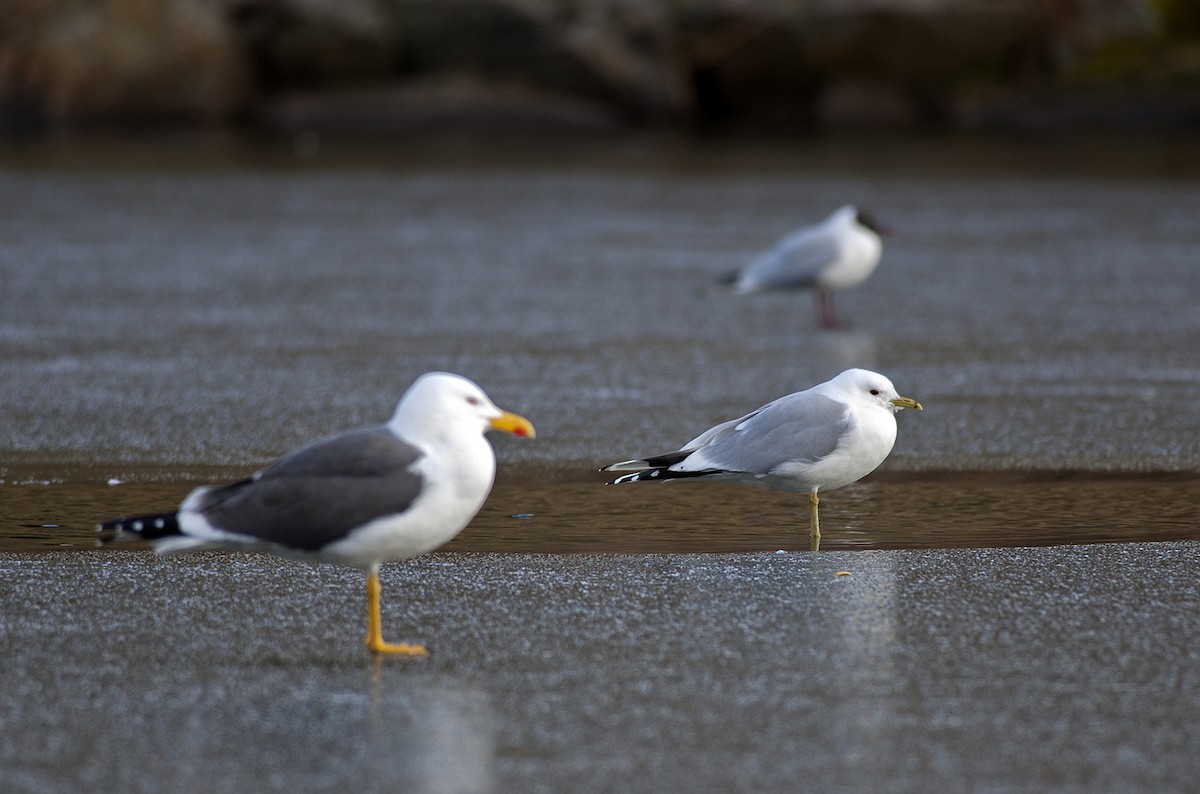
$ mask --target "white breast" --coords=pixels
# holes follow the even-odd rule
[[[418,461],[417,468],[426,482],[421,493],[404,514],[374,520],[344,539],[326,547],[322,556],[331,556],[347,564],[364,567],[378,561],[404,559],[429,552],[451,540],[467,526],[485,502],[494,481],[495,460],[491,445],[480,435],[456,439],[454,444],[439,447],[439,454],[427,456]]]
[[[831,290],[845,289],[856,286],[866,280],[878,265],[882,251],[882,243],[878,235],[868,229],[863,229],[854,222],[839,230],[840,244],[840,255],[832,265],[823,271],[817,280],[820,287]]]

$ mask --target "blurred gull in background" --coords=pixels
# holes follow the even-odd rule
[[[761,254],[742,270],[726,278],[738,295],[771,290],[814,290],[818,323],[821,328],[835,328],[839,326],[832,292],[857,286],[867,279],[876,268],[882,252],[881,235],[888,231],[852,204],[839,209],[819,224],[802,228],[784,237],[771,249]]]

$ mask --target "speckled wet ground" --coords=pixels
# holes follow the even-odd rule
[[[1194,542],[1033,548],[713,555],[504,555],[444,553],[384,568],[385,631],[393,639],[427,642],[430,658],[372,660],[363,647],[362,576],[354,571],[251,556],[196,555],[163,559],[142,551],[0,555],[4,664],[0,669],[0,761],[7,791],[324,791],[345,786],[367,791],[795,791],[1157,791],[1186,789],[1200,771],[1200,621],[1200,550]]]
[[[905,414],[889,470],[1196,471],[1200,466],[1198,277],[1200,180],[1186,176],[1195,149],[1169,150],[1128,173],[1108,160],[1134,157],[1118,144],[1093,156],[1091,170],[1039,148],[997,144],[960,151],[936,142],[845,150],[820,145],[756,157],[671,151],[579,152],[561,162],[365,165],[282,169],[232,162],[209,167],[0,166],[0,357],[5,390],[0,406],[0,464],[96,464],[115,474],[135,465],[252,466],[310,438],[357,424],[383,421],[416,375],[445,368],[474,378],[502,405],[530,416],[540,430],[537,444],[503,444],[503,464],[560,475],[687,441],[697,430],[858,365],[878,369],[926,406],[924,415]],[[835,333],[815,331],[809,296],[785,294],[733,299],[713,280],[786,232],[853,200],[894,227],[877,274],[839,301],[851,328]]]
[[[825,144],[737,153],[629,146],[516,158],[390,155],[384,167],[355,156],[296,165],[227,152],[212,159],[0,155],[0,760],[5,790],[316,791],[342,786],[381,791],[794,790],[800,780],[822,790],[1157,791],[1183,788],[1196,778],[1196,558],[1200,531],[1199,227],[1200,183],[1194,148],[911,142],[860,147]],[[344,569],[221,554],[160,560],[143,551],[90,551],[93,521],[175,503],[194,485],[238,476],[311,437],[386,418],[408,383],[429,368],[461,371],[539,427],[536,442],[496,439],[502,477],[479,518],[445,553],[384,569],[387,634],[431,643],[429,660],[372,662],[361,647],[361,577]],[[897,449],[876,475],[823,497],[823,552],[809,555],[794,497],[733,487],[603,488],[599,464],[675,446],[709,425],[851,366],[878,368],[927,410],[901,413]],[[805,295],[732,300],[712,280],[784,232],[855,200],[896,229],[877,275],[840,301],[850,329],[816,332]]]

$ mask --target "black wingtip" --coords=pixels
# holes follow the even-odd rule
[[[96,526],[96,531],[103,536],[98,539],[101,545],[113,542],[128,534],[144,540],[151,540],[180,534],[176,513],[164,513],[129,517],[103,522]]]
[[[103,522],[96,524],[94,530],[98,536],[96,539],[96,546],[101,547],[116,541],[121,533],[121,520]]]
[[[635,482],[660,482],[680,479],[703,478],[729,474],[730,472],[718,469],[708,469],[693,471],[681,471],[673,470],[667,467],[658,467],[630,473],[617,478],[606,484],[611,485]]]
[[[670,479],[671,473],[662,468],[655,468],[638,471],[623,475],[605,484],[612,485],[634,482],[637,482],[645,480]]]

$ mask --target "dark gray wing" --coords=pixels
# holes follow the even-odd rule
[[[381,427],[346,432],[308,445],[266,467],[258,476],[208,491],[197,506],[212,527],[301,550],[313,551],[347,536],[353,530],[377,518],[405,512],[419,496],[425,481],[413,468],[423,453]]]
[[[781,398],[740,420],[723,424],[701,436],[698,441],[708,436],[707,443],[673,469],[692,471],[710,469],[765,475],[783,463],[791,461],[814,462],[827,456],[835,449],[851,426],[845,405],[823,395],[801,392]]]

